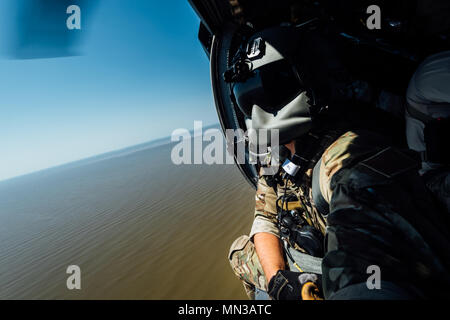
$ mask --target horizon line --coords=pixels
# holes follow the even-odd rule
[[[49,170],[56,169],[67,166],[76,164],[81,165],[90,163],[109,159],[116,154],[116,156],[122,156],[133,153],[157,147],[165,145],[171,143],[171,135],[158,138],[156,138],[148,141],[139,143],[100,153],[67,162],[62,163],[40,169],[26,173],[6,178],[7,179],[0,179],[0,183],[1,183],[39,173]],[[207,129],[219,126],[220,129],[220,123],[218,122],[213,124],[205,126],[202,128]],[[194,134],[194,128],[188,131]],[[149,145],[145,148],[138,149],[143,146],[145,145]],[[156,143],[166,141],[166,142],[159,144]],[[125,153],[128,149],[129,153]]]

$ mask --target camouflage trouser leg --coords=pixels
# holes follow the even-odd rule
[[[267,291],[267,285],[265,275],[257,255],[254,245],[248,236],[244,235],[235,240],[232,245],[228,256],[232,269],[238,278],[243,282],[246,292],[250,299],[254,299],[255,295],[255,288],[265,291]]]

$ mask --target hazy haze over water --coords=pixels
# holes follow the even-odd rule
[[[89,161],[48,170],[6,181],[0,182],[0,299],[232,299],[245,298],[241,285],[230,269],[227,259],[229,246],[236,237],[249,232],[254,208],[254,192],[234,165],[173,165],[170,160],[171,144],[165,144],[127,152],[95,161]],[[73,264],[80,266],[82,275],[81,290],[69,291],[66,287],[66,267]]]

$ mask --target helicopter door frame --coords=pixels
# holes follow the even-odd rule
[[[231,101],[229,85],[224,81],[223,76],[224,72],[228,69],[230,61],[232,57],[230,53],[231,47],[238,28],[235,24],[230,23],[226,23],[220,33],[214,35],[212,42],[210,56],[210,68],[212,89],[217,112],[224,136],[227,129],[237,130],[238,129],[247,130],[244,123],[243,115],[236,111],[233,102]],[[234,154],[235,163],[250,185],[256,189],[258,177],[257,171],[255,165],[250,164],[249,157],[248,148],[245,149],[245,163],[241,164],[237,162],[236,154]]]

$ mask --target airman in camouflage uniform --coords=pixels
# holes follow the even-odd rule
[[[450,276],[450,214],[440,211],[418,173],[420,160],[405,149],[407,143],[395,140],[405,135],[400,123],[386,123],[366,104],[373,105],[356,97],[352,78],[340,62],[333,40],[311,29],[280,26],[254,33],[236,54],[233,67],[227,70],[225,80],[231,83],[233,100],[240,110],[251,122],[245,122],[255,130],[278,129],[281,144],[288,144],[295,139],[295,153],[303,162],[292,183],[282,188],[277,180],[260,175],[256,195],[255,217],[250,234],[234,241],[228,257],[234,272],[243,281],[249,295],[253,298],[255,289],[275,293],[274,298],[297,298],[300,278],[284,269],[283,254],[275,244],[282,233],[278,229],[277,202],[284,192],[294,195],[298,202],[298,210],[311,229],[325,236],[323,260],[306,254],[306,242],[294,248],[285,244],[286,254],[291,253],[296,264],[289,262],[289,268],[294,271],[295,264],[305,273],[321,273],[323,293],[326,299],[365,299],[432,298],[449,296]],[[366,286],[368,267],[376,265],[382,270],[381,290],[372,290]],[[263,259],[264,267],[271,272],[278,268],[268,284],[254,245],[256,241],[258,251],[270,252],[270,261]],[[263,240],[254,241],[256,235],[262,233],[270,235]],[[280,295],[286,287],[290,292]],[[298,86],[291,91],[291,85]]]
[[[329,205],[332,194],[330,182],[334,174],[344,167],[360,157],[380,149],[380,146],[373,146],[374,136],[368,132],[364,132],[362,141],[361,135],[355,132],[349,131],[343,134],[334,141],[339,131],[335,130],[328,133],[320,142],[327,147],[318,160],[312,161],[305,173],[302,187],[289,183],[288,193],[293,193],[300,199],[304,209],[303,218],[311,225],[325,235],[326,219],[317,208],[314,201],[312,184],[313,176],[318,179],[318,185],[320,189],[320,195]],[[267,292],[267,285],[264,273],[258,259],[252,240],[254,235],[261,232],[270,233],[280,238],[280,231],[278,226],[276,202],[279,195],[284,194],[284,188],[278,185],[276,193],[274,188],[268,185],[265,176],[260,176],[255,197],[255,209],[253,225],[249,236],[244,235],[237,239],[230,248],[229,259],[234,272],[242,281],[249,297],[253,299],[255,287]],[[312,267],[305,266],[303,261],[296,261],[306,271]]]
[[[387,138],[373,132],[362,130],[353,130],[344,133],[331,143],[333,134],[320,140],[329,146],[319,155],[319,159],[312,161],[304,176],[301,187],[290,185],[288,191],[296,194],[303,204],[303,214],[306,221],[324,234],[328,233],[327,245],[329,253],[324,260],[318,259],[309,264],[314,257],[300,254],[294,256],[304,272],[332,272],[333,267],[327,267],[327,264],[342,263],[345,258],[344,252],[349,256],[355,254],[341,248],[339,254],[331,248],[341,244],[336,239],[341,237],[346,238],[350,234],[355,237],[355,243],[361,237],[360,245],[367,242],[368,248],[373,243],[367,239],[371,237],[370,229],[359,234],[348,231],[334,219],[343,211],[351,211],[361,206],[363,202],[357,194],[349,196],[346,184],[360,185],[374,193],[378,185],[391,184],[392,177],[410,172],[416,185],[420,186],[420,181],[416,181],[417,161],[389,146],[392,142]],[[254,298],[255,288],[267,292],[267,283],[252,241],[254,235],[261,232],[269,233],[280,237],[280,231],[277,224],[276,200],[284,190],[279,185],[277,191],[267,184],[266,177],[261,176],[258,183],[253,226],[249,236],[241,236],[232,244],[229,255],[229,259],[234,272],[243,283],[249,297]],[[424,279],[430,279],[443,270],[442,261],[427,254],[423,243],[414,241],[406,244],[415,247],[418,252],[422,252],[422,257],[417,259],[417,263],[422,266],[415,270],[409,270],[405,273]],[[376,242],[372,250],[379,250],[384,252],[379,261],[372,262],[378,266],[386,259],[384,268],[385,274],[395,274],[394,269],[409,268],[398,261],[390,263],[388,259],[399,260],[399,253],[392,253],[385,247],[378,249]],[[352,275],[347,275],[342,270],[334,283],[324,283],[330,297],[341,288],[352,284],[351,277],[354,277],[355,266],[352,266]],[[395,286],[392,292],[384,293],[383,298],[398,298],[411,297]],[[433,206],[424,193],[416,190],[411,192],[432,210]],[[402,231],[405,235],[414,234],[416,226],[405,222]],[[363,280],[367,278],[366,269],[369,264],[361,263],[359,273]],[[346,180],[344,172],[358,173],[359,177]],[[393,188],[390,193],[406,194],[403,190]],[[437,234],[441,231],[430,228],[425,237],[432,233]],[[394,230],[399,226],[385,225],[386,230]],[[374,209],[365,212],[364,220],[370,216]],[[359,259],[364,262],[371,260],[367,257]],[[390,167],[386,161],[396,161]],[[444,235],[442,243],[449,243]],[[360,170],[367,170],[363,177]],[[395,246],[404,246],[395,241]],[[388,203],[387,207],[392,207],[394,203]],[[291,264],[289,269],[297,271]],[[329,222],[330,216],[332,220],[331,229]],[[389,289],[390,282],[384,284]],[[449,254],[441,251],[445,257]],[[373,184],[374,188],[366,188]],[[385,199],[378,199],[381,203]],[[376,239],[376,232],[372,235]],[[391,237],[386,237],[387,242]]]

